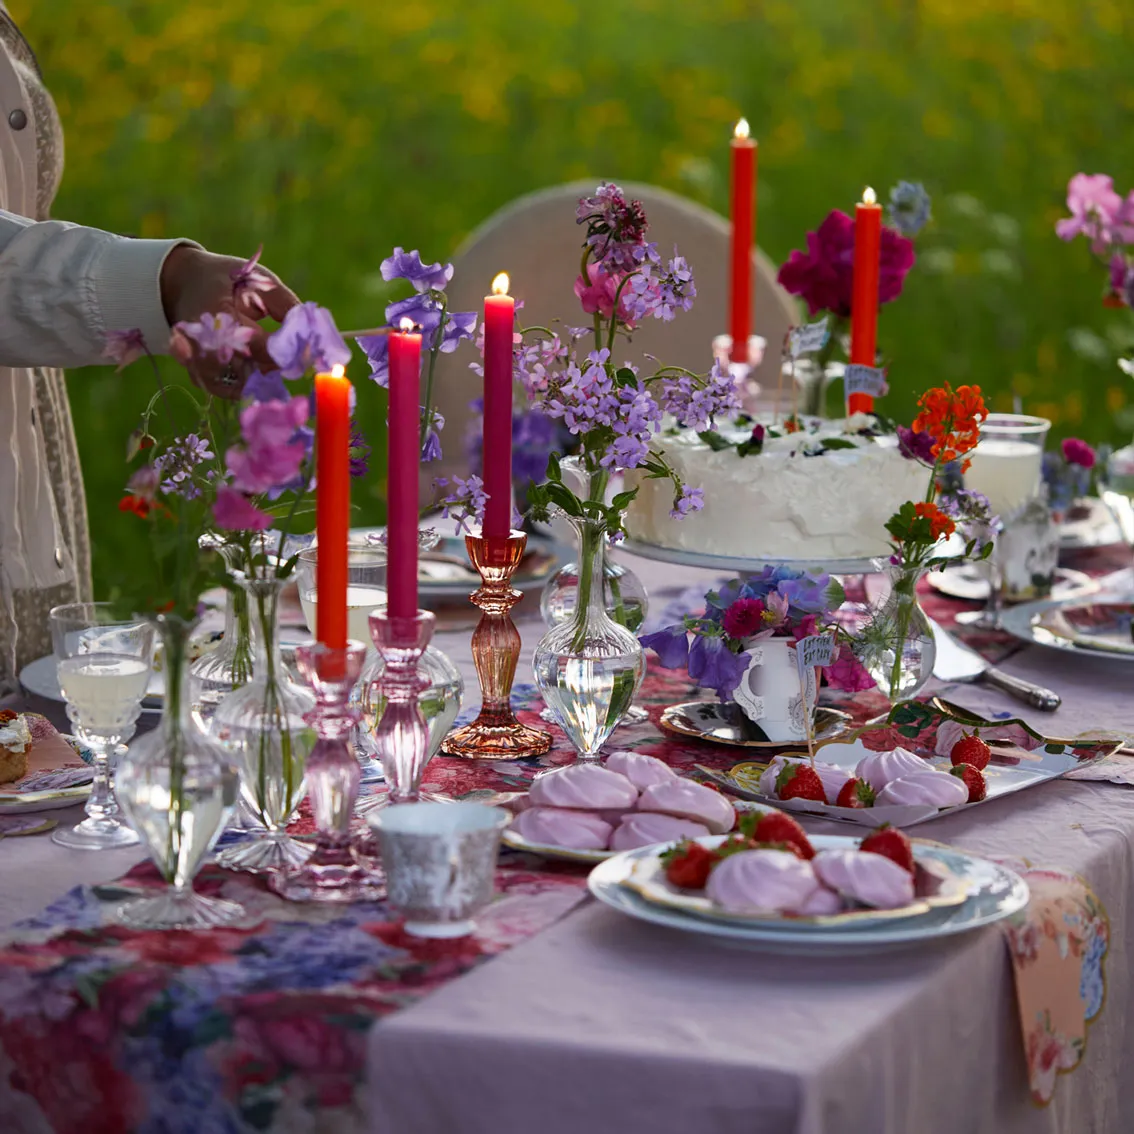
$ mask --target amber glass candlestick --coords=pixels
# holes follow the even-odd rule
[[[516,718],[511,705],[511,692],[522,641],[509,613],[522,594],[512,588],[510,581],[524,554],[527,537],[522,531],[512,530],[508,537],[495,539],[478,535],[466,535],[466,545],[470,559],[482,579],[482,586],[470,597],[482,613],[472,637],[472,653],[482,693],[482,706],[475,721],[450,733],[441,744],[445,754],[475,759],[511,759],[544,754],[551,746],[551,734],[521,723]]]

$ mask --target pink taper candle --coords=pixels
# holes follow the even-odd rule
[[[420,364],[422,335],[412,332],[413,322],[403,318],[400,332],[389,333],[388,477],[387,482],[387,566],[388,613],[390,617],[414,618],[418,608],[417,581],[420,446]]]
[[[514,299],[507,294],[510,279],[502,272],[493,280],[492,293],[484,301],[484,413],[482,458],[484,487],[488,496],[482,533],[485,538],[507,538],[511,529],[512,495],[512,440]]]

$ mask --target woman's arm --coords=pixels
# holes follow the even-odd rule
[[[165,353],[171,331],[162,302],[161,277],[166,258],[176,246],[192,243],[179,240],[133,240],[95,229],[57,221],[37,222],[0,210],[0,366],[78,366],[106,362],[104,352],[107,331],[141,329],[151,352]]]

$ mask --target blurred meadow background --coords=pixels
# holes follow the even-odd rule
[[[66,171],[54,216],[145,237],[188,236],[217,251],[248,255],[263,241],[265,261],[302,295],[331,307],[341,328],[376,325],[387,297],[377,267],[395,243],[443,259],[484,218],[521,193],[579,177],[651,181],[725,212],[729,134],[736,117],[746,114],[760,143],[759,243],[779,263],[834,206],[849,209],[868,182],[884,193],[900,178],[922,181],[934,198],[934,223],[918,240],[918,262],[900,299],[883,310],[879,341],[891,360],[890,414],[907,418],[920,391],[939,379],[980,382],[996,408],[1011,409],[1013,396],[1055,422],[1055,434],[1118,442],[1129,438],[1134,385],[1114,363],[1134,337],[1128,311],[1105,311],[1100,302],[1104,275],[1082,240],[1068,246],[1053,235],[1072,173],[1110,171],[1122,193],[1134,183],[1134,153],[1126,143],[1134,117],[1134,9],[1127,0],[800,0],[539,0],[414,0],[224,0],[13,0],[8,6],[36,50],[66,129]],[[141,531],[116,509],[124,477],[124,446],[153,385],[139,364],[120,377],[107,367],[76,371],[68,378],[86,476],[98,580],[126,559]],[[383,519],[380,433],[385,407],[360,355],[352,370],[377,469],[354,493],[365,521]]]

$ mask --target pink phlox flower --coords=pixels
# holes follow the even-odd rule
[[[624,278],[624,274],[610,274],[598,263],[592,261],[587,264],[588,277],[585,281],[581,275],[575,280],[574,289],[583,309],[588,314],[598,313],[602,318],[610,319],[614,314],[614,304],[619,286]],[[637,326],[628,305],[629,298],[624,290],[619,302],[619,318],[630,330]]]
[[[264,531],[271,527],[273,520],[272,516],[258,508],[242,494],[228,485],[220,485],[217,490],[216,498],[213,509],[214,518],[219,528],[232,531]]]
[[[265,270],[259,267],[259,261],[263,248],[262,243],[253,256],[231,271],[233,301],[238,308],[245,307],[257,318],[266,316],[267,312],[265,305],[259,293],[273,290],[275,283]]]
[[[213,354],[222,365],[228,364],[236,353],[245,355],[249,354],[249,344],[256,332],[255,328],[243,324],[226,311],[215,314],[203,313],[197,322],[178,322],[173,329],[196,342],[202,354]]]
[[[116,368],[119,373],[127,366],[148,352],[142,331],[137,328],[126,330],[118,330],[106,332],[103,356],[116,363]]]

